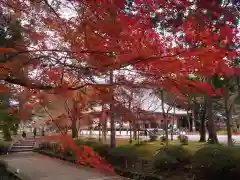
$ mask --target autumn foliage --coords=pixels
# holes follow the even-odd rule
[[[51,96],[59,97],[72,104],[68,106],[67,113],[61,113],[59,117],[55,117],[48,123],[54,123],[65,130],[72,125],[63,121],[68,117],[72,122],[81,121],[83,117],[83,112],[89,109],[88,103],[92,101],[104,104],[114,104],[123,112],[128,112],[113,96],[112,92],[115,87],[123,85],[142,88],[146,87],[156,89],[166,90],[174,94],[181,100],[185,100],[183,94],[215,96],[223,96],[223,88],[214,88],[210,81],[212,76],[229,77],[239,74],[239,67],[234,67],[233,62],[239,57],[239,50],[235,47],[240,44],[239,27],[234,24],[239,16],[235,10],[214,1],[206,0],[193,1],[187,0],[173,1],[159,0],[135,0],[131,1],[119,0],[79,0],[65,1],[57,0],[52,3],[48,1],[12,0],[1,0],[0,5],[0,10],[6,10],[14,13],[10,15],[12,19],[22,21],[21,32],[24,40],[14,42],[11,47],[0,47],[0,78],[7,84],[0,84],[0,92],[9,91],[8,84],[14,84],[21,88],[26,87],[24,96],[25,100],[19,113],[20,119],[26,119],[25,109],[32,109],[37,106],[46,106],[51,103]],[[112,170],[109,166],[104,164],[101,158],[88,147],[78,148],[70,137],[56,135],[47,140],[55,139],[61,142],[64,148],[70,148],[76,151],[78,164],[90,164],[95,167]],[[108,77],[111,70],[129,70],[129,66],[141,80],[137,83],[129,83],[126,79],[107,85],[96,82],[96,77]],[[189,75],[200,77],[205,80],[190,80]],[[87,97],[80,91],[85,88],[91,93]],[[101,119],[106,119],[104,113]]]
[[[230,76],[234,74],[234,70],[230,67],[230,62],[237,58],[238,52],[228,47],[233,43],[238,42],[237,33],[239,33],[239,29],[232,25],[236,17],[219,4],[207,0],[203,0],[198,2],[184,0],[180,2],[176,1],[134,1],[130,6],[125,0],[115,1],[103,0],[95,1],[91,0],[83,1],[79,1],[75,0],[70,3],[58,1],[57,6],[42,2],[30,3],[19,1],[6,1],[4,5],[16,12],[15,18],[27,20],[24,26],[25,33],[28,35],[28,41],[34,42],[34,46],[26,47],[31,49],[33,59],[42,56],[46,57],[30,63],[35,69],[39,69],[39,75],[44,83],[22,82],[23,80],[18,80],[8,77],[7,81],[22,84],[34,88],[40,88],[47,89],[57,87],[58,92],[64,89],[77,89],[87,85],[86,80],[86,76],[99,75],[106,72],[111,69],[119,69],[131,65],[141,72],[144,72],[149,81],[158,79],[155,83],[156,86],[174,86],[174,84],[168,85],[172,81],[178,81],[178,79],[187,78],[190,73],[209,78],[216,73],[222,76]],[[163,28],[167,31],[171,30],[169,36],[165,36],[155,30],[153,20],[150,14],[154,16],[156,23],[163,24]],[[75,7],[70,9],[74,15],[70,18],[60,15],[61,8],[66,8],[70,6]],[[80,84],[66,79],[75,78],[80,75]],[[174,19],[175,15],[171,14],[176,11],[182,19]],[[46,62],[48,58],[58,66],[53,66]],[[192,12],[187,15],[182,15],[190,9]],[[130,12],[122,11],[129,6]],[[12,52],[11,49],[1,50],[7,52]],[[224,15],[224,23],[222,23],[221,15]],[[48,34],[48,30],[52,32],[53,36]],[[197,9],[191,9],[194,5]],[[214,12],[210,11],[214,6]],[[130,11],[139,12],[134,14]],[[190,82],[185,80],[186,85]],[[177,78],[171,76],[173,73]],[[35,22],[33,19],[39,19]],[[211,94],[213,92],[205,92]]]
[[[87,146],[80,147],[76,145],[71,136],[65,135],[53,135],[45,138],[41,138],[39,141],[39,143],[44,142],[58,142],[61,146],[61,152],[63,153],[64,150],[72,150],[75,154],[75,160],[77,164],[81,165],[85,165],[89,166],[108,172],[114,173],[114,171],[111,165],[107,164],[104,159],[100,156],[91,148]]]

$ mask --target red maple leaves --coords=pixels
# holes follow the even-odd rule
[[[114,171],[111,165],[107,164],[102,157],[97,154],[93,149],[87,146],[80,147],[76,145],[76,144],[72,138],[71,136],[65,135],[53,135],[48,137],[40,139],[39,141],[40,143],[43,142],[50,142],[52,141],[57,142],[61,145],[62,149],[61,148],[62,152],[66,149],[70,149],[70,150],[74,151],[75,155],[75,160],[77,164],[82,165],[86,165],[105,171],[109,173],[114,173]]]

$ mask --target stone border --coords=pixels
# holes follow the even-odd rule
[[[14,174],[12,175],[20,179],[21,180],[33,180],[31,179],[22,173],[21,172],[17,172],[17,170],[16,169],[9,166],[4,160],[0,160],[0,163],[4,165],[7,171],[11,173],[12,174]]]

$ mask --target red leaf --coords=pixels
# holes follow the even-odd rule
[[[0,48],[0,53],[8,53],[17,52],[15,49],[11,48]]]

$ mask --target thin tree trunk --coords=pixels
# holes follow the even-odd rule
[[[224,103],[226,118],[226,122],[227,132],[228,146],[233,146],[232,133],[232,127],[231,129],[232,120],[233,104],[230,104],[229,99],[229,88],[226,86],[224,89],[224,101],[225,105]]]
[[[114,114],[113,110],[114,106],[113,102],[114,98],[112,86],[113,84],[113,72],[114,71],[110,70],[110,83],[111,87],[109,88],[111,88],[111,92],[110,93],[112,97],[112,101],[110,103],[110,124],[111,130],[110,128],[111,133],[110,140],[111,138],[110,144],[111,148],[115,148],[116,146],[116,137],[115,122]]]
[[[136,125],[134,124],[133,137],[134,140],[137,140],[137,132]]]
[[[73,117],[72,120],[72,129],[71,127],[72,131],[72,138],[77,138],[78,136],[77,125],[77,121],[75,117]]]
[[[137,133],[137,144],[140,144],[140,132],[138,128]]]
[[[205,102],[204,104],[202,114],[201,112],[199,116],[200,122],[200,129],[199,127],[200,138],[199,142],[206,142],[206,129],[205,125],[206,113],[206,100],[205,98]]]
[[[175,113],[175,104],[174,106],[173,109],[174,107],[173,112],[173,120],[171,130],[171,141],[173,141],[173,133],[175,122],[175,116],[176,118]]]
[[[99,125],[99,139],[98,137],[100,143],[102,141],[101,138],[101,123],[99,123],[98,127]]]
[[[129,126],[130,136],[129,143],[132,143],[132,124],[133,123],[129,122]]]
[[[232,134],[232,130],[231,126],[232,122],[232,112],[229,111],[227,115],[226,124],[227,128],[227,132],[228,146],[233,146]]]
[[[129,124],[130,137],[129,141],[130,145],[132,142],[132,124],[133,120],[131,120],[130,119]],[[128,110],[131,111],[132,99],[131,99],[133,95],[133,93],[131,90],[131,94],[129,98],[128,106]]]
[[[108,142],[107,141],[107,120],[103,122],[103,135],[104,143]]]
[[[187,117],[188,127],[188,131],[191,132],[191,126],[190,119],[190,115],[187,109]]]
[[[212,97],[208,96],[207,99],[207,107],[208,121],[208,125],[209,139],[209,143],[212,144],[218,144],[218,140],[217,138],[215,126],[213,118],[213,114],[212,110],[213,112],[212,105]]]
[[[119,125],[120,123],[119,132],[121,136],[122,128],[123,127],[123,124],[122,121],[120,121]],[[121,119],[120,119],[121,120]]]
[[[162,90],[160,91],[161,97],[161,101],[162,111],[164,123],[165,134],[166,138],[165,136],[166,140],[166,146],[168,146],[168,121],[167,120],[165,111],[164,106],[164,91]]]

